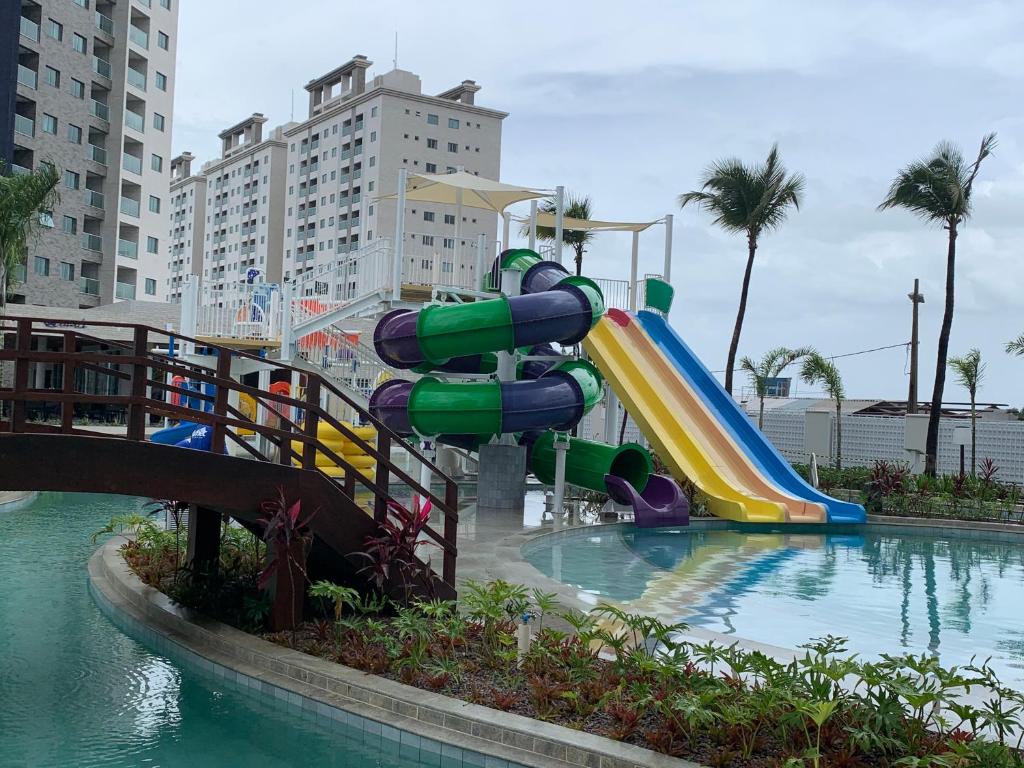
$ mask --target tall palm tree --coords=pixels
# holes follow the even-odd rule
[[[1005,349],[1008,354],[1012,354],[1018,356],[1024,356],[1024,334],[1022,334],[1016,339],[1008,342]]]
[[[2,175],[6,170],[0,163],[0,309],[5,305],[7,296],[8,278],[17,267],[25,263],[29,242],[38,230],[41,215],[51,212],[60,198],[56,190],[60,178],[55,168],[48,163],[41,163],[38,169],[28,173],[12,175]]]
[[[704,171],[700,189],[680,195],[678,199],[681,207],[693,203],[713,216],[713,223],[730,232],[746,234],[748,256],[742,284],[740,300],[727,360],[725,376],[725,388],[731,394],[735,362],[745,313],[754,259],[761,235],[780,226],[786,218],[790,207],[799,208],[805,184],[802,174],[788,174],[780,159],[777,144],[772,146],[765,163],[748,167],[740,159],[730,158],[715,162]]]
[[[784,369],[798,359],[810,353],[810,349],[805,348],[791,349],[781,347],[770,350],[760,361],[755,363],[750,357],[742,357],[738,366],[749,375],[759,401],[758,428],[763,429],[764,409],[764,403],[769,382],[780,375]]]
[[[834,401],[836,412],[836,450],[835,465],[836,469],[841,469],[842,443],[842,404],[845,398],[845,393],[842,378],[836,365],[816,351],[812,350],[804,357],[800,375],[804,382],[813,385],[818,384],[822,385],[829,396]]]
[[[986,365],[982,362],[980,350],[973,347],[969,352],[962,357],[951,357],[948,362],[949,367],[953,370],[957,383],[966,388],[970,396],[971,416],[971,468],[970,472],[973,477],[976,473],[976,397],[978,389],[984,379]]]
[[[562,243],[569,246],[574,250],[576,273],[577,277],[582,274],[582,268],[583,256],[589,243],[594,239],[594,233],[589,230],[571,230],[563,227]],[[567,192],[563,206],[563,217],[581,220],[590,220],[592,213],[592,202],[590,196],[576,196]],[[537,226],[537,239],[548,242],[554,242],[556,235],[555,227]],[[540,211],[553,216],[557,213],[555,199],[548,199],[540,204]],[[529,224],[525,224],[522,228],[522,236],[529,236]]]
[[[967,163],[958,147],[949,142],[938,143],[930,157],[912,162],[898,173],[879,209],[904,208],[930,223],[938,224],[948,231],[946,269],[945,307],[939,336],[935,376],[926,439],[926,474],[935,475],[938,443],[938,432],[947,363],[948,346],[954,310],[956,245],[959,228],[971,216],[973,185],[983,160],[991,154],[996,144],[996,134],[992,133],[982,139],[977,156],[973,163]]]

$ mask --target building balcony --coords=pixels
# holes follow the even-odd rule
[[[85,189],[85,201],[88,206],[102,210],[105,208],[105,204],[104,195],[100,192],[88,189]]]
[[[84,249],[96,252],[102,252],[103,241],[101,236],[87,233],[83,233],[80,238],[81,246]]]
[[[110,62],[97,56],[93,56],[93,71],[97,74],[105,78],[110,79],[112,70]]]
[[[40,36],[40,28],[38,24],[27,18],[21,16],[20,21],[20,35],[34,42],[39,42]]]
[[[15,113],[14,120],[14,128],[15,132],[30,137],[34,137],[34,128],[35,124],[33,119]]]
[[[125,125],[140,133],[144,132],[145,128],[145,118],[141,115],[130,110],[126,109],[125,112]]]
[[[121,213],[137,218],[140,216],[140,202],[129,198],[122,197],[120,201],[120,209]]]
[[[18,67],[17,79],[18,83],[32,89],[37,89],[38,85],[38,73],[34,70],[19,64]]]
[[[114,24],[112,19],[99,12],[95,12],[95,24],[96,28],[112,36],[114,35]]]
[[[144,49],[148,49],[148,43],[149,37],[148,33],[130,24],[128,36],[130,41]]]
[[[123,160],[122,164],[124,169],[138,175],[142,175],[142,169],[143,163],[142,159],[128,153],[123,153]]]
[[[129,283],[117,282],[115,285],[115,296],[117,299],[130,300],[134,300],[136,296],[136,285]]]
[[[95,162],[105,166],[107,165],[107,154],[105,149],[91,144],[89,144],[88,155],[89,159]]]
[[[10,165],[12,175],[22,175],[31,173],[31,169],[26,167],[15,164]]]
[[[90,106],[90,111],[92,115],[102,120],[109,122],[109,107],[106,105],[96,100],[92,100]]]
[[[82,276],[79,280],[80,288],[80,293],[92,296],[99,296],[100,284],[99,279]]]
[[[138,258],[138,243],[122,239],[119,238],[117,250],[118,256],[130,259],[137,260]]]
[[[146,75],[131,67],[128,66],[126,76],[127,82],[134,87],[144,92],[146,91],[147,85],[147,80]]]

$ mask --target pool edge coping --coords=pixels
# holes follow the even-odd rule
[[[263,691],[264,685],[288,692],[290,701],[302,709],[320,711],[321,707],[337,710],[428,740],[432,740],[482,756],[487,766],[508,764],[510,768],[542,768],[562,766],[586,766],[596,768],[703,768],[698,764],[592,734],[447,697],[353,669],[280,646],[174,605],[165,594],[142,583],[119,554],[121,542],[114,538],[96,550],[88,562],[89,581],[110,610],[168,640],[183,655],[196,656],[210,664],[209,673],[233,679],[241,686]]]

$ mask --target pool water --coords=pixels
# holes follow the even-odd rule
[[[872,657],[882,653],[932,653],[948,666],[990,657],[1003,682],[1024,690],[1024,536],[888,526],[830,527],[828,534],[811,526],[743,526],[694,523],[689,529],[636,529],[630,526],[610,526],[602,530],[541,539],[523,548],[526,559],[546,575],[577,588],[585,602],[612,601],[639,613],[789,649],[826,634],[848,637],[850,650]]]
[[[0,512],[0,763],[4,766],[189,766],[334,766],[340,768],[439,765],[440,758],[403,757],[382,752],[381,738],[334,722],[330,728],[302,714],[298,708],[283,708],[216,678],[182,668],[123,634],[99,611],[89,593],[86,564],[95,547],[90,536],[112,516],[139,509],[143,501],[114,496],[45,494],[27,508]]]

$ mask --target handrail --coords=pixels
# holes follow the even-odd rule
[[[227,439],[240,444],[254,459],[274,461],[232,433],[230,429],[249,428],[278,448],[277,462],[290,465],[295,457],[302,469],[318,471],[338,487],[355,503],[354,494],[360,484],[374,496],[374,518],[381,522],[388,514],[389,487],[392,476],[432,503],[444,519],[442,533],[426,525],[423,533],[439,544],[444,556],[441,579],[454,586],[458,488],[436,465],[323,376],[276,361],[146,325],[108,321],[67,321],[9,315],[0,318],[0,334],[17,332],[15,348],[0,350],[0,361],[15,361],[14,388],[0,390],[0,400],[13,403],[7,426],[10,432],[33,431],[26,418],[28,402],[54,402],[60,405],[62,434],[87,434],[72,425],[74,403],[106,403],[127,407],[127,440],[144,440],[147,414],[189,420],[213,428],[212,451],[222,453]],[[289,373],[297,372],[306,377],[307,386],[302,398],[267,392],[230,379],[232,358],[252,360]],[[317,438],[317,423],[322,420],[377,461],[377,472],[371,480]],[[260,424],[228,404],[228,391],[251,395],[265,409],[270,403],[304,412],[304,425],[278,412],[279,426]],[[377,444],[366,441],[320,405],[320,392],[330,392],[377,429]],[[127,381],[128,395],[92,395],[75,391],[75,369],[81,368]],[[398,445],[445,482],[443,495],[436,494],[390,460],[390,445]],[[197,361],[195,356],[185,359],[151,352],[149,346],[162,336],[168,347],[184,342],[215,351],[208,366]],[[61,364],[63,379],[50,390],[29,387],[29,368],[34,363]],[[150,371],[181,376],[217,387],[213,395],[151,378]],[[131,330],[132,342],[103,339],[85,332],[95,327]],[[32,350],[31,337],[63,337],[62,351]],[[316,466],[317,451],[345,470],[344,478],[332,478]],[[78,351],[79,342],[106,346],[111,351]],[[164,401],[169,393],[188,398],[183,406]],[[204,404],[198,409],[187,406],[192,397]],[[204,410],[212,401],[212,411]]]

